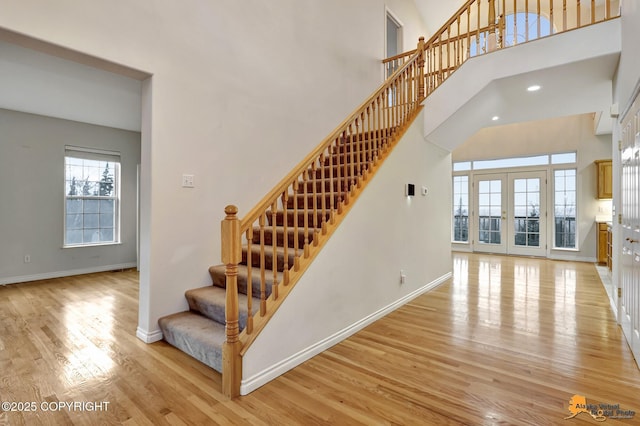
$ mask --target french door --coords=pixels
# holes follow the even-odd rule
[[[475,175],[473,184],[474,200],[474,236],[473,247],[474,251],[496,253],[541,256],[546,256],[546,171],[541,171]]]
[[[622,329],[637,362],[640,367],[640,123],[640,98],[635,101],[622,123],[622,141],[620,178],[621,200],[621,242],[619,284],[619,312]]]

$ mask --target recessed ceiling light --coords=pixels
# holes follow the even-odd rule
[[[499,116],[493,116],[492,119],[493,121],[497,121],[499,118]]]
[[[541,86],[539,85],[532,85],[527,88],[527,90],[530,92],[532,92],[540,90]]]

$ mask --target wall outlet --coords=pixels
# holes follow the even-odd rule
[[[24,256],[24,263],[29,263],[31,262],[31,258],[30,254],[28,254]]]
[[[401,269],[400,274],[400,283],[403,284],[406,282],[406,275],[403,269],[402,271]]]
[[[421,190],[421,194],[424,196],[428,195],[428,188],[424,186],[422,186]]]

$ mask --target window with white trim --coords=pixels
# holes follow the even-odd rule
[[[453,176],[453,242],[469,242],[469,175]]]
[[[577,217],[576,210],[577,203],[576,196],[577,192],[576,183],[576,169],[554,170],[554,248],[576,248],[576,221]]]
[[[120,152],[115,152],[77,147],[65,146],[65,160],[64,247],[70,247],[119,243],[120,236],[119,227],[120,161]]]

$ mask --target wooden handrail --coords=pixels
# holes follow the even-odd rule
[[[418,49],[414,49],[409,51],[401,53],[397,55],[383,59],[382,62],[383,64],[386,63],[409,56],[414,55],[417,50]]]
[[[269,207],[273,200],[279,196],[284,188],[288,187],[309,165],[313,159],[317,158],[326,148],[343,130],[348,124],[354,121],[360,115],[361,111],[381,94],[385,90],[389,88],[389,82],[394,80],[399,75],[404,72],[418,55],[414,53],[414,57],[397,70],[371,95],[342,122],[312,151],[300,162],[295,166],[293,170],[289,173],[268,193],[264,196],[262,200],[243,217],[241,221],[241,232],[246,231],[248,226],[257,220],[260,214]]]

